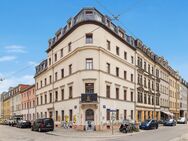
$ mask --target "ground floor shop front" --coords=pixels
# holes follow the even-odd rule
[[[148,119],[153,119],[160,120],[160,110],[158,107],[157,109],[151,108],[137,107],[136,110],[136,122],[142,122]]]
[[[101,98],[97,97],[97,100],[95,100],[91,102],[89,101],[89,97],[86,97],[86,101],[80,101],[80,99],[73,99],[68,101],[60,102],[52,104],[43,105],[39,106],[36,108],[37,118],[48,117],[50,117],[54,119],[56,127],[57,126],[61,126],[66,128],[67,125],[69,125],[73,128],[75,128],[79,130],[102,130],[111,129],[112,125],[112,119],[114,127],[118,127],[119,129],[119,126],[125,118],[126,119],[135,121],[135,117],[134,102],[117,101],[104,98]],[[94,98],[95,97],[93,94],[92,98]]]

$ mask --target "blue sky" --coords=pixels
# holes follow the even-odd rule
[[[64,26],[68,18],[75,15],[82,7],[95,7],[104,14],[111,16],[107,10],[94,0],[70,0],[66,1],[60,0],[34,0],[30,1],[22,0],[0,0],[0,77],[7,78],[2,82],[0,82],[0,92],[5,91],[8,87],[17,85],[19,83],[34,83],[33,77],[35,70],[34,66],[47,56],[45,52],[48,46],[48,39],[53,36],[56,31],[61,27]],[[155,1],[147,0],[97,0],[115,15],[120,15],[120,21],[124,26],[126,31],[131,34],[140,39],[149,47],[160,56],[164,56],[175,70],[178,70],[182,77],[188,80],[188,62],[187,64],[188,56],[187,54],[188,50],[188,44],[187,40],[188,34],[188,8],[187,10],[188,0],[157,0]]]

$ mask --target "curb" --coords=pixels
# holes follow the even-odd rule
[[[64,137],[79,138],[109,138],[118,137],[127,136],[131,136],[136,134],[143,133],[143,131],[138,131],[140,132],[129,133],[127,134],[123,133],[119,135],[113,135],[99,136],[76,136],[78,135],[74,136],[75,135],[71,136],[73,135],[58,134],[52,132],[48,132],[45,134],[49,135],[60,136]]]

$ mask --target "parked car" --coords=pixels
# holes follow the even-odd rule
[[[4,125],[9,125],[9,120],[5,119],[4,121]]]
[[[164,123],[163,125],[166,126],[176,126],[176,121],[173,119],[167,119]]]
[[[180,117],[177,121],[178,124],[187,124],[187,119],[184,117]]]
[[[31,128],[31,122],[29,121],[24,120],[20,120],[19,122],[18,120],[17,127],[18,128]]]
[[[144,130],[153,129],[158,129],[158,121],[157,120],[149,119],[145,121],[141,123],[142,124],[138,127],[141,129],[146,129]]]
[[[33,124],[31,130],[34,131],[40,131],[38,132],[47,131],[53,131],[54,129],[54,123],[53,119],[49,118],[42,118],[40,119],[36,119]]]
[[[160,124],[164,124],[165,120],[163,119],[162,119],[157,122]]]
[[[18,122],[23,119],[23,116],[21,115],[15,115],[11,117],[8,121],[8,125],[11,126],[17,126]]]
[[[15,123],[14,119],[10,119],[9,121],[8,119],[8,125],[10,126],[14,126],[15,124]]]
[[[4,121],[1,117],[0,119],[0,124],[1,126],[4,122]]]
[[[123,120],[123,122],[122,122],[120,127],[119,130],[120,132],[125,133],[138,132],[139,130],[134,123],[128,120]]]

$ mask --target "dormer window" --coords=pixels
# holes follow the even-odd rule
[[[87,11],[84,13],[88,16],[89,16],[93,15],[93,11]]]
[[[60,32],[56,35],[57,37],[57,39],[59,39],[61,35],[61,32]]]
[[[110,25],[111,25],[109,20],[107,20],[107,26],[110,27]]]
[[[68,27],[70,30],[71,26],[71,21],[69,21],[68,23]]]
[[[67,30],[67,26],[65,26],[64,29],[64,34]]]
[[[123,38],[124,38],[124,33],[121,31],[119,31],[119,35]]]

